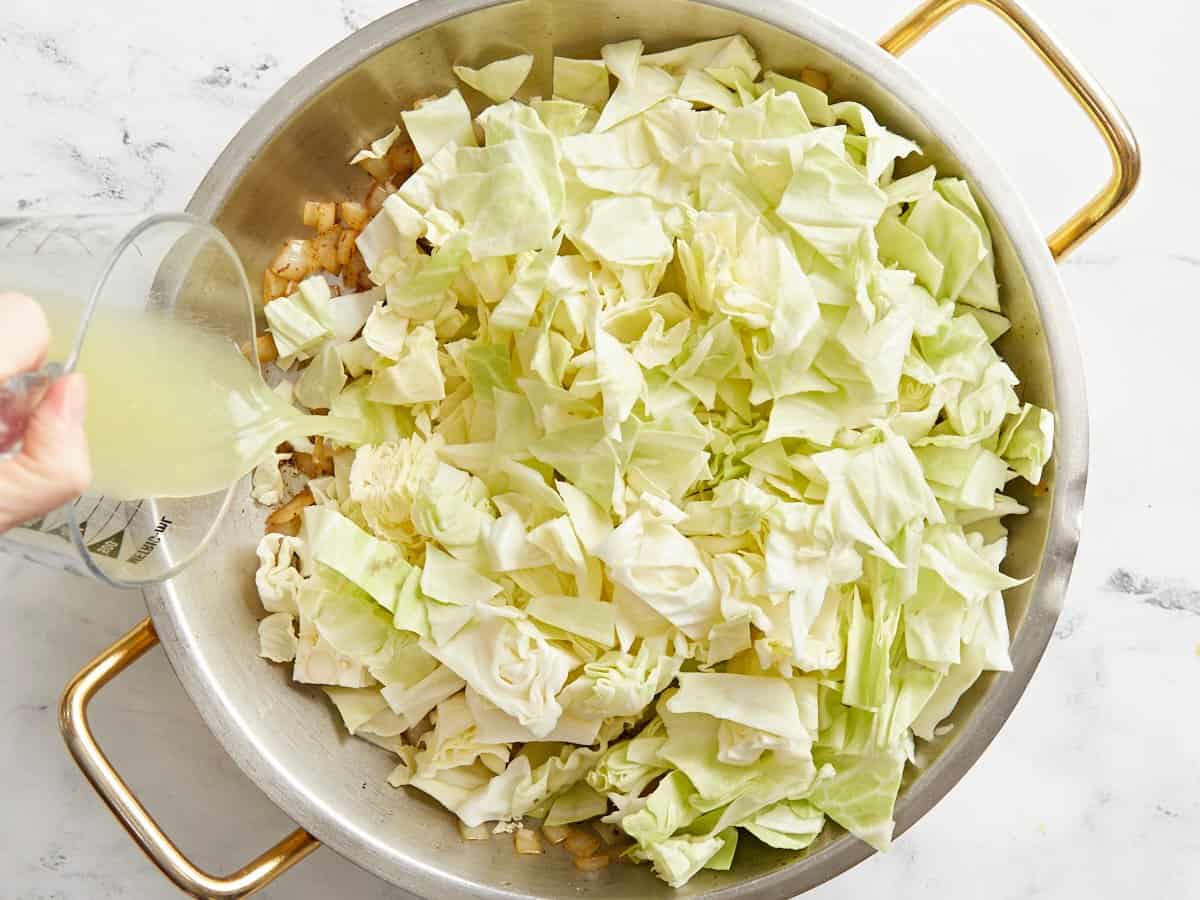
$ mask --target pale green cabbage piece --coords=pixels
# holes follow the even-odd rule
[[[669,519],[656,519],[637,511],[612,532],[597,553],[607,566],[610,579],[689,637],[701,638],[719,617],[719,606],[714,579],[698,548],[675,528]]]
[[[818,777],[811,792],[810,802],[836,822],[877,850],[886,850],[891,842],[894,806],[906,760],[903,754],[893,751],[870,755],[818,754],[817,761],[833,770],[829,777]]]
[[[470,111],[459,91],[455,89],[443,96],[426,102],[418,108],[401,113],[409,137],[423,162],[430,162],[442,148],[448,145],[472,147],[477,145],[477,139],[473,128]]]
[[[618,82],[617,88],[604,106],[594,131],[604,132],[651,108],[674,93],[676,86],[676,79],[664,69],[640,64],[645,45],[641,40],[635,39],[616,44],[608,45],[602,49],[602,57],[606,66]]]
[[[477,69],[459,65],[454,66],[454,72],[464,83],[480,92],[496,103],[505,101],[513,97],[527,78],[533,66],[534,58],[530,53],[493,61]]]
[[[567,711],[578,715],[595,718],[606,718],[637,715],[651,704],[656,696],[671,683],[679,669],[682,659],[671,655],[653,655],[649,646],[644,643],[636,655],[614,650],[583,666],[582,671],[561,694],[560,699]]]
[[[809,735],[801,722],[792,688],[785,679],[727,673],[693,673],[680,673],[678,680],[680,689],[666,704],[672,713],[704,713],[719,719],[738,723],[752,729],[807,743]]]
[[[386,295],[385,291],[377,287],[368,290],[332,298],[329,303],[328,316],[330,327],[338,346],[350,341],[362,331],[367,320],[377,303],[384,299]]]
[[[331,334],[331,330],[319,313],[311,307],[304,293],[298,292],[286,297],[279,298],[266,305],[264,312],[280,357],[294,357],[320,344]]]
[[[1012,669],[1004,591],[1023,582],[1003,573],[1009,515],[1022,514],[1025,486],[1049,483],[1055,414],[1022,399],[1016,376],[992,346],[1007,331],[986,214],[967,183],[922,162],[918,145],[882,125],[867,107],[761,67],[751,44],[737,34],[648,55],[638,39],[604,47],[601,60],[553,59],[553,98],[513,102],[534,66],[528,54],[455,73],[495,103],[474,118],[457,89],[401,115],[422,162],[356,239],[375,288],[335,297],[332,277],[313,276],[265,309],[282,357],[301,367],[279,391],[339,418],[333,475],[313,480],[299,536],[265,535],[257,548],[261,654],[327,691],[347,729],[397,757],[389,783],[425,791],[469,825],[537,818],[556,825],[602,817],[635,841],[629,854],[678,887],[703,870],[735,867],[740,830],[780,850],[803,851],[830,820],[879,850],[890,844],[896,799],[916,739],[931,740],[953,725],[956,704],[984,672]],[[255,475],[255,497],[279,502],[284,484],[276,464]],[[382,158],[402,132],[394,128],[355,159]]]
[[[473,606],[486,603],[502,590],[501,585],[486,578],[465,562],[455,559],[431,544],[426,550],[425,559],[421,570],[420,583],[421,590],[427,597],[444,603],[462,606]]]
[[[757,812],[751,817],[737,824],[769,846],[786,849],[799,850],[808,846],[818,836],[825,824],[825,815],[807,800],[782,800],[777,803]]]
[[[306,548],[315,562],[328,566],[372,596],[379,605],[390,612],[394,612],[401,587],[412,569],[405,560],[399,548],[388,542],[374,537],[335,510],[319,506],[311,506],[303,511],[303,536]]]
[[[354,165],[366,160],[379,160],[384,158],[396,141],[401,137],[402,133],[400,126],[396,124],[390,132],[371,143],[368,148],[360,151],[350,160],[350,164]]]
[[[574,597],[539,595],[530,599],[527,609],[531,617],[540,622],[575,634],[600,646],[611,647],[615,642],[613,613],[611,604],[582,597]]]
[[[608,798],[597,792],[584,782],[578,782],[555,798],[545,817],[545,825],[555,826],[594,819],[605,814],[608,809]]]
[[[380,692],[392,710],[413,724],[419,723],[438,704],[462,691],[465,686],[464,680],[452,670],[434,661],[434,668],[422,677],[410,684],[399,682],[387,684]]]
[[[1012,468],[1033,485],[1040,483],[1043,469],[1049,458],[1054,438],[1054,416],[1048,411],[1030,404],[1024,404],[1018,414],[1010,417],[1000,435],[997,451]]]
[[[327,343],[315,356],[311,363],[304,369],[295,383],[294,398],[307,407],[314,409],[330,409],[347,381],[342,361],[334,344]]]
[[[555,97],[598,108],[604,105],[610,96],[609,75],[608,69],[602,60],[582,60],[563,57],[555,57],[553,63],[553,92]]]

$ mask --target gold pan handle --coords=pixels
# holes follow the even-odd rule
[[[177,847],[163,831],[115,770],[97,743],[88,722],[87,711],[91,700],[102,687],[158,643],[152,621],[146,619],[84,667],[65,689],[60,705],[60,728],[71,754],[88,780],[135,841],[159,869],[184,892],[194,897],[212,898],[243,897],[256,892],[320,846],[317,840],[301,828],[240,869],[226,877],[213,876],[195,866]]]
[[[1051,235],[1048,242],[1051,255],[1058,261],[1089,236],[1124,204],[1136,186],[1140,174],[1141,156],[1136,139],[1128,123],[1113,101],[1089,74],[1051,37],[1034,17],[1013,0],[927,0],[878,41],[883,49],[895,55],[903,53],[955,11],[969,5],[977,5],[992,11],[1017,32],[1036,53],[1086,112],[1099,131],[1109,150],[1112,163],[1112,173],[1107,183],[1089,202]]]

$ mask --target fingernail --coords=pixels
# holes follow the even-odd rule
[[[87,399],[87,385],[85,379],[79,375],[69,376],[69,385],[65,393],[63,413],[65,418],[72,423],[82,423],[85,415]]]

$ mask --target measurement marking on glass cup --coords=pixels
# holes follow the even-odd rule
[[[129,515],[124,525],[111,534],[88,545],[88,550],[94,554],[102,555],[112,559],[117,559],[124,545],[126,533],[135,517],[141,509],[144,501],[138,501]],[[103,527],[97,530],[102,531],[120,508],[126,504],[119,504],[115,508]]]
[[[102,532],[108,525],[119,510],[121,505],[119,504],[114,504],[108,516],[103,523],[95,530],[98,532]]]
[[[169,518],[163,515],[159,520],[152,534],[146,539],[138,550],[126,560],[127,563],[135,565],[144,561],[157,547],[161,541],[163,535],[174,522]]]
[[[90,520],[95,514],[104,501],[105,497],[99,497],[92,508],[82,519],[78,520],[78,529],[81,535],[85,534],[89,525]],[[76,502],[72,507],[78,509],[79,504],[83,498]]]

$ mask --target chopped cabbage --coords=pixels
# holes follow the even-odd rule
[[[421,160],[426,163],[430,162],[444,146],[449,145],[474,147],[478,144],[472,123],[470,111],[458,90],[453,90],[442,97],[430,100],[416,109],[402,113],[404,125]]]
[[[278,663],[290,662],[295,659],[298,641],[294,628],[294,618],[286,612],[275,612],[265,617],[259,624],[260,656]]]
[[[386,157],[394,144],[401,136],[401,127],[397,124],[390,132],[371,143],[368,148],[360,151],[350,160],[350,164],[354,165],[367,160],[380,160]]]
[[[495,61],[477,69],[459,65],[454,66],[454,74],[466,84],[485,95],[494,102],[500,103],[513,97],[529,75],[535,58],[528,53],[509,58]]]
[[[310,308],[303,294],[299,291],[289,296],[278,298],[265,307],[264,312],[280,358],[291,358],[316,346],[325,340],[331,333],[322,316]]]
[[[881,124],[867,108],[762,67],[746,39],[736,35],[647,55],[638,39],[604,47],[601,60],[553,59],[553,98],[514,102],[535,61],[528,54],[454,72],[495,103],[474,118],[457,89],[401,115],[422,162],[356,239],[375,288],[337,298],[322,275],[265,308],[280,354],[303,365],[286,396],[357,424],[353,441],[333,439],[334,475],[315,480],[299,536],[266,535],[259,544],[260,653],[326,691],[348,729],[398,757],[388,783],[423,790],[470,826],[535,817],[554,825],[604,818],[635,842],[629,853],[672,885],[735,865],[740,830],[784,851],[809,847],[830,819],[878,850],[891,843],[895,803],[916,739],[932,739],[982,672],[1012,669],[1004,592],[1023,581],[1004,573],[1008,517],[1028,509],[1006,491],[1041,485],[1051,465],[1055,415],[1020,398],[1016,376],[992,346],[1007,330],[987,220],[967,183],[921,163],[919,146]],[[264,503],[282,500],[277,461],[255,471],[254,495]],[[379,159],[401,134],[398,127],[355,157]]]
[[[276,453],[256,467],[252,473],[252,488],[251,495],[254,500],[262,505],[271,506],[279,504],[282,500],[285,488],[279,464],[291,458],[291,453]]]
[[[555,97],[597,108],[602,107],[610,97],[609,72],[602,60],[581,60],[555,56],[553,63],[553,92]]]

